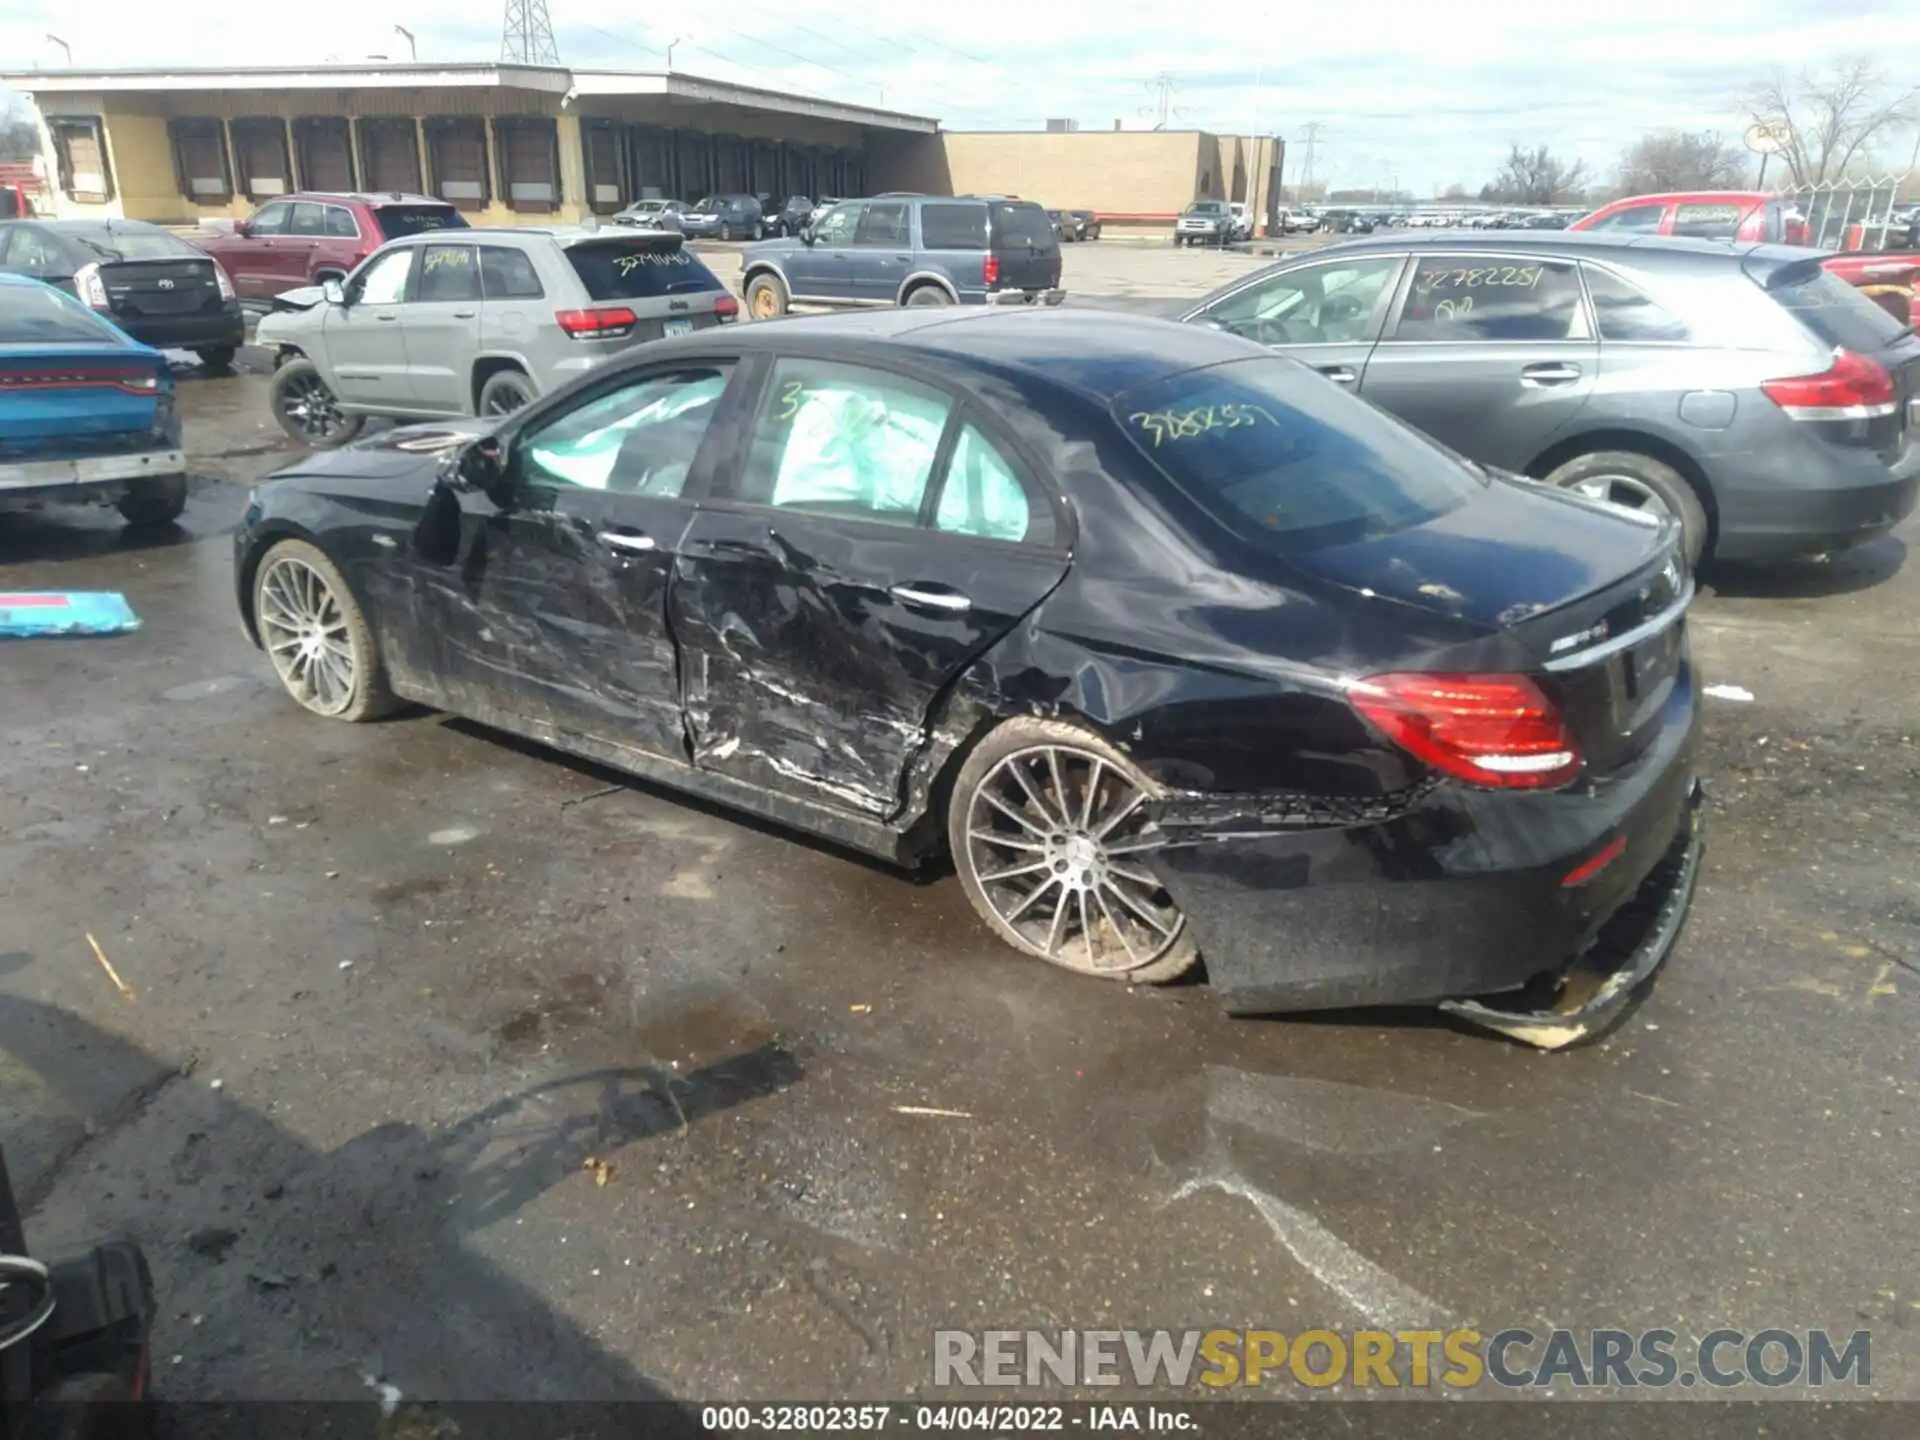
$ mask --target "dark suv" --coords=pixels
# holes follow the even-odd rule
[[[1033,303],[1058,304],[1062,298],[1060,241],[1045,211],[1035,203],[1004,197],[896,195],[840,202],[795,238],[764,242],[746,250],[743,268],[746,308],[754,319],[784,315],[792,304],[850,307],[868,306]]]
[[[756,196],[743,194],[710,195],[683,211],[679,218],[679,227],[686,236],[700,238],[758,240],[766,231],[766,221],[760,200]]]
[[[270,201],[247,220],[236,222],[231,233],[195,234],[191,242],[222,265],[241,299],[267,300],[292,289],[344,278],[387,241],[428,230],[467,227],[467,221],[453,205],[433,197],[400,193],[318,193],[297,193]]]

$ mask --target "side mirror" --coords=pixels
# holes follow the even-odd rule
[[[330,305],[346,306],[346,295],[343,283],[337,279],[326,279],[321,286],[324,300]]]
[[[813,226],[809,223],[801,226],[797,233],[804,244],[810,247],[815,243],[815,234]]]
[[[458,489],[482,493],[504,510],[511,489],[511,485],[504,447],[496,436],[488,435],[473,442],[458,453],[452,473]]]
[[[233,232],[240,237],[251,237],[253,233],[250,220],[236,220],[233,225]]]

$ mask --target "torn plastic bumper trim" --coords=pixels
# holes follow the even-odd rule
[[[1333,797],[1281,791],[1240,794],[1177,790],[1149,803],[1148,811],[1170,843],[1229,839],[1274,831],[1337,828],[1383,823],[1414,809],[1439,786],[1435,776],[1385,795],[1362,797]]]
[[[1567,1010],[1505,1011],[1483,1000],[1441,1001],[1441,1010],[1537,1047],[1556,1051],[1605,1032],[1633,1002],[1636,991],[1661,968],[1676,944],[1688,914],[1704,850],[1700,817],[1701,789],[1696,781],[1689,795],[1687,819],[1671,851],[1648,877],[1641,894],[1658,893],[1657,907],[1641,939],[1583,1002]]]

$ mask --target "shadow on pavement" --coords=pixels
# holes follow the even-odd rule
[[[36,1242],[51,1253],[124,1233],[144,1246],[157,1276],[162,1332],[156,1391],[251,1397],[245,1403],[182,1401],[160,1417],[162,1435],[291,1434],[478,1435],[531,1433],[694,1435],[698,1418],[530,1289],[467,1248],[462,1237],[503,1220],[565,1179],[579,1177],[585,1156],[675,1130],[797,1082],[803,1073],[793,1055],[768,1045],[683,1076],[625,1068],[565,1078],[513,1095],[433,1134],[399,1123],[376,1126],[330,1151],[318,1150],[273,1121],[206,1086],[175,1083],[187,1073],[59,1008],[7,994],[0,997],[0,1048],[65,1101],[84,1106],[91,1097],[75,1087],[75,1061],[166,1077],[144,1096],[138,1136],[106,1134],[68,1158],[53,1222],[74,1233]],[[189,1311],[206,1313],[205,1327],[192,1332],[197,1370],[178,1370],[165,1353]],[[405,1389],[400,1417],[382,1417],[368,1386],[383,1379]],[[411,1411],[426,1424],[395,1428]]]
[[[155,550],[186,544],[202,537],[176,523],[138,527],[126,526],[117,512],[105,508],[81,506],[56,506],[43,510],[8,512],[0,520],[0,564],[32,560],[66,560],[100,555]]]
[[[1710,563],[1703,575],[1716,595],[1729,598],[1767,598],[1772,599],[1823,598],[1860,592],[1887,582],[1899,572],[1908,556],[1905,542],[1897,537],[1887,534],[1854,549],[1838,552],[1825,559],[1794,560],[1769,563]]]

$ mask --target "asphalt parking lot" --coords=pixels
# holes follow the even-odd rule
[[[248,482],[295,454],[265,414],[261,373],[214,379],[180,371],[197,490],[180,527],[137,541],[108,513],[53,511],[0,528],[0,589],[120,589],[145,622],[130,636],[8,645],[0,664],[0,1126],[38,1250],[122,1231],[147,1247],[161,1295],[158,1390],[169,1397],[365,1397],[370,1375],[413,1397],[891,1398],[925,1393],[935,1328],[1428,1325],[1871,1330],[1873,1395],[1920,1399],[1920,1230],[1912,1187],[1920,1016],[1920,747],[1913,698],[1920,669],[1918,526],[1826,562],[1710,575],[1691,628],[1705,677],[1753,698],[1708,700],[1709,861],[1684,941],[1639,1013],[1602,1045],[1546,1056],[1417,1012],[1228,1021],[1199,986],[1128,992],[1021,959],[986,934],[949,876],[921,881],[462,722],[424,713],[352,728],[296,710],[235,625],[228,537]],[[1066,250],[1073,302],[1157,309],[1259,259],[1100,243]]]

